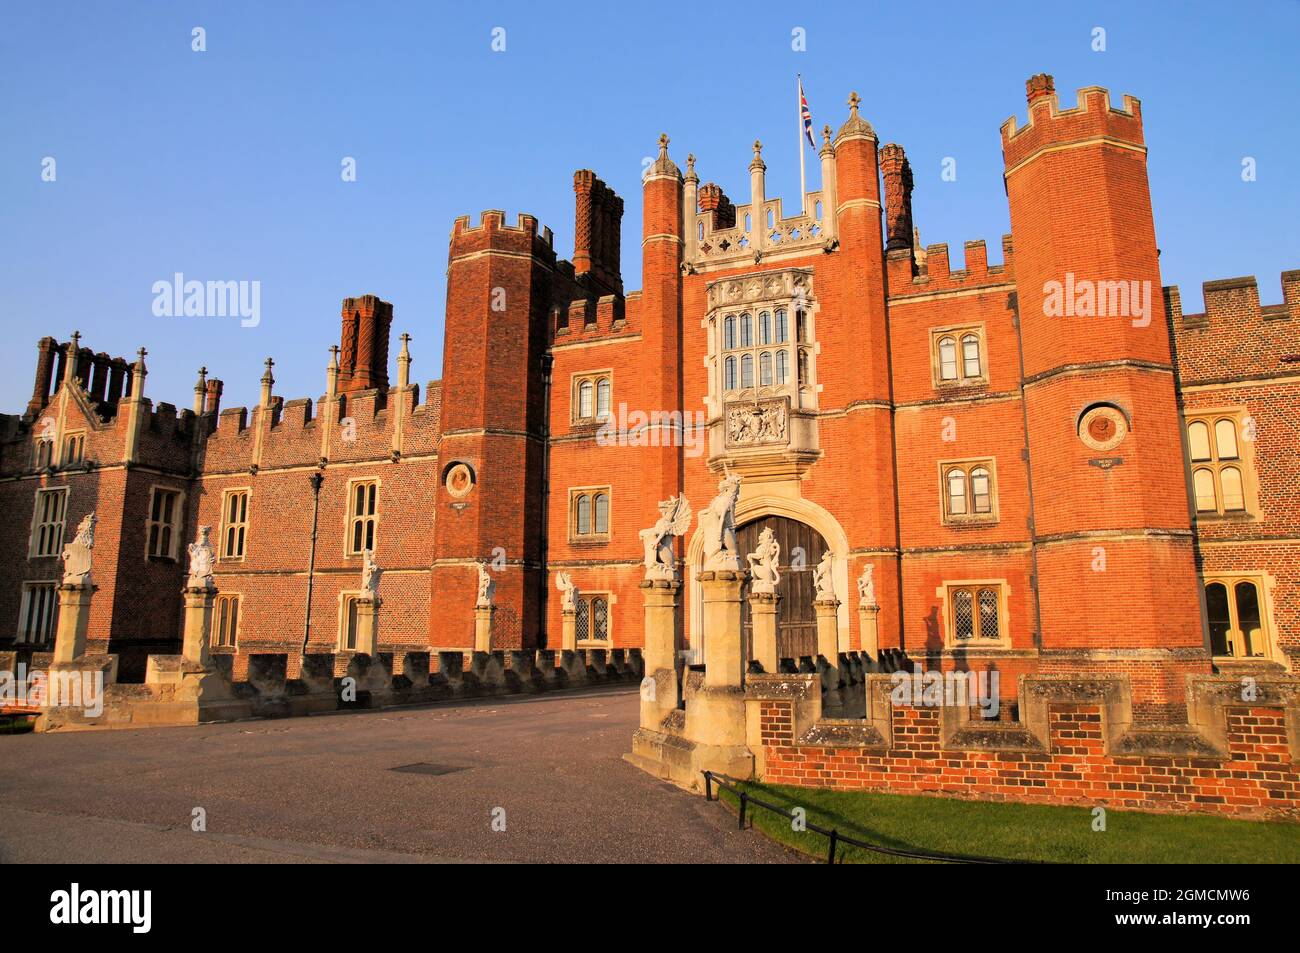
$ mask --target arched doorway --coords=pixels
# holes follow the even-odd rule
[[[777,654],[779,658],[797,658],[804,655],[817,656],[817,640],[814,598],[813,570],[830,547],[824,538],[809,525],[784,516],[766,515],[737,528],[739,553],[748,554],[758,548],[758,538],[763,529],[770,528],[780,546],[779,572],[781,577],[776,591],[780,598],[777,622]],[[750,650],[752,627],[749,602],[746,598],[743,607],[743,622],[746,658],[753,657]]]

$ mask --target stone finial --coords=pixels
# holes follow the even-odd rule
[[[673,552],[673,537],[684,535],[689,528],[692,514],[690,505],[685,496],[675,496],[658,504],[660,516],[653,527],[642,530],[638,534],[643,544],[643,561],[646,581],[674,581],[676,577],[675,559]]]
[[[337,345],[333,345],[329,348],[330,356],[330,360],[327,366],[327,388],[326,392],[327,398],[332,398],[337,394],[340,368],[339,359],[340,347]]]
[[[61,551],[64,564],[63,585],[92,588],[92,570],[94,539],[94,529],[98,519],[93,511],[80,522],[75,538]]]
[[[757,550],[745,556],[752,574],[751,592],[756,593],[773,593],[780,580],[778,566],[781,548],[770,527],[764,527],[759,535]]]
[[[704,510],[700,512],[698,523],[703,537],[703,570],[708,571],[740,571],[742,567],[739,554],[735,526],[735,508],[739,497],[741,482],[740,476],[732,474],[720,481],[718,493]]]
[[[756,139],[753,144],[753,158],[748,168],[750,172],[761,171],[765,171],[766,166],[762,158],[761,153],[763,147],[761,141]]]
[[[268,386],[274,384],[272,369],[274,362],[272,358],[268,357],[265,362],[265,370],[261,380],[261,384]]]
[[[668,146],[670,139],[666,133],[662,133],[659,137],[658,142],[659,150],[658,155],[650,170],[653,173],[680,176],[680,171],[668,156]]]
[[[832,132],[831,128],[828,124],[823,127],[822,133],[823,141],[821,148],[818,152],[819,157],[825,158],[834,156],[834,148],[831,140]]]
[[[839,131],[835,140],[836,144],[848,138],[866,138],[875,139],[875,133],[870,124],[860,116],[859,111],[860,97],[855,90],[849,97],[850,115]]]
[[[196,416],[203,414],[206,397],[206,382],[207,374],[206,367],[201,367],[198,373],[198,377],[194,390],[194,395],[193,410]]]
[[[409,343],[412,339],[409,333],[400,334],[401,348],[397,357],[398,371],[398,386],[403,389],[409,386],[411,358]]]
[[[210,526],[202,525],[198,527],[198,535],[196,541],[188,546],[189,566],[186,589],[213,590],[214,586],[213,572],[215,561],[215,552],[209,540]]]

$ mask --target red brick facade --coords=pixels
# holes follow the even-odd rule
[[[1008,702],[1024,673],[1127,675],[1138,722],[1185,714],[1184,678],[1220,669],[1291,670],[1300,652],[1300,421],[1300,272],[1283,276],[1284,304],[1261,307],[1253,279],[1207,284],[1205,316],[1183,316],[1176,288],[1162,291],[1139,102],[1086,88],[1074,108],[1060,108],[1049,76],[1030,80],[1028,123],[1009,120],[1001,129],[1012,230],[991,265],[984,242],[967,242],[959,269],[945,246],[913,247],[910,170],[902,147],[882,144],[857,108],[820,153],[824,187],[790,210],[769,196],[757,143],[746,195],[732,197],[671,160],[665,140],[643,180],[642,287],[625,295],[618,259],[623,200],[589,170],[576,173],[574,261],[561,260],[536,219],[492,211],[455,221],[450,240],[443,377],[423,387],[388,378],[393,306],[372,295],[344,300],[339,350],[323,400],[281,400],[268,371],[260,407],[220,409],[220,381],[201,379],[193,412],[113,389],[128,365],[96,354],[61,384],[66,346],[42,340],[33,403],[0,425],[0,494],[10,515],[1,534],[0,642],[40,640],[19,631],[25,583],[58,578],[58,558],[28,555],[38,488],[68,486],[66,534],[93,508],[99,516],[91,642],[118,652],[177,645],[184,547],[202,524],[222,533],[228,491],[248,492],[245,551],[218,559],[216,586],[240,600],[235,672],[252,652],[286,652],[293,675],[303,644],[323,652],[337,644],[346,593],[359,587],[361,556],[349,547],[357,482],[375,481],[375,554],[384,571],[379,646],[389,652],[472,646],[478,561],[490,565],[496,588],[495,647],[560,646],[561,617],[554,573],[564,569],[590,600],[589,645],[642,645],[641,540],[659,501],[684,493],[697,508],[709,501],[724,470],[744,477],[737,522],[776,516],[813,526],[832,554],[842,651],[863,647],[855,579],[873,565],[879,642],[933,668],[997,669]],[[1184,414],[1195,410],[1236,412],[1251,427],[1244,508],[1198,515]],[[1224,621],[1232,633],[1255,629],[1258,655],[1214,660],[1205,575],[1259,583],[1259,620],[1244,601]],[[156,486],[180,491],[174,553],[147,558],[148,509]],[[681,542],[683,643],[700,644],[699,542],[693,529]],[[53,416],[56,442],[84,430],[86,463],[46,465],[35,456],[40,421]],[[1087,284],[1106,316],[1079,315],[1084,299],[1071,295],[1065,317],[1054,289]],[[952,470],[965,468],[957,505]]]

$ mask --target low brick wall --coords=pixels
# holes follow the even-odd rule
[[[1156,726],[1132,723],[1127,681],[1026,677],[1021,681],[1022,722],[972,722],[967,710],[891,705],[888,678],[872,675],[866,720],[822,720],[811,687],[797,684],[802,675],[750,685],[762,747],[760,775],[767,783],[1028,803],[1098,806],[1162,812],[1197,812],[1300,821],[1300,721],[1295,680],[1262,683],[1252,702],[1233,702],[1240,680],[1209,677],[1188,679],[1191,723]]]

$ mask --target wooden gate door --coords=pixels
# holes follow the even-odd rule
[[[771,528],[780,546],[779,567],[781,578],[776,590],[780,598],[777,623],[777,654],[779,658],[797,658],[804,655],[815,656],[817,643],[814,598],[813,570],[829,547],[819,533],[806,524],[781,516],[765,516],[746,524],[737,530],[739,551],[742,557],[757,549],[759,535],[764,528]],[[752,658],[751,644],[752,624],[747,593],[742,612],[744,631],[746,659]]]

